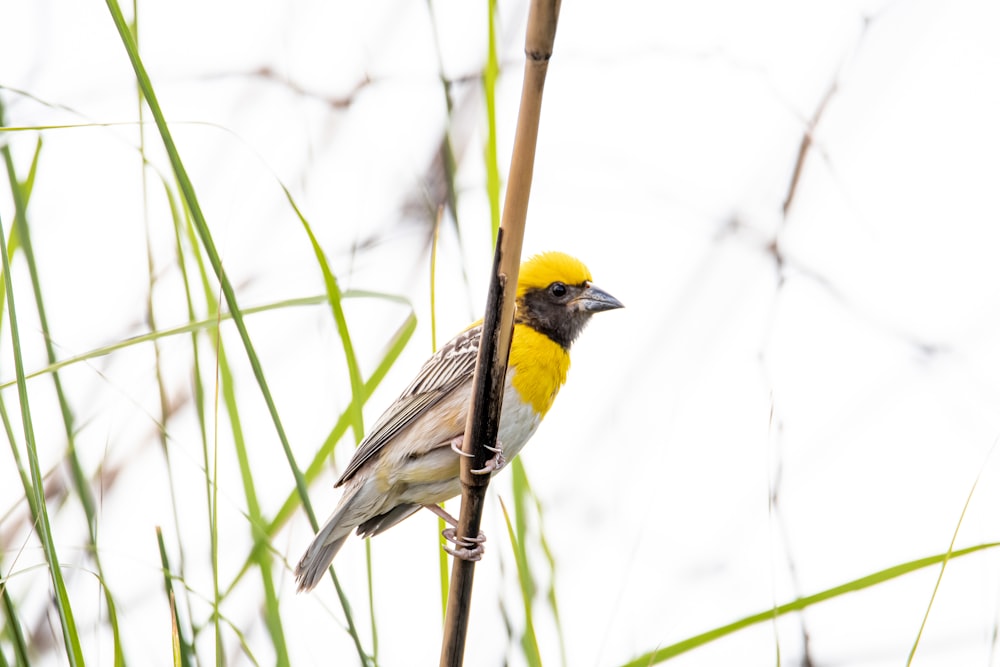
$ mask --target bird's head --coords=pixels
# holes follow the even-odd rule
[[[606,292],[593,285],[590,272],[580,260],[560,252],[547,252],[533,257],[521,264],[518,280],[516,322],[530,326],[566,348],[574,341],[594,313],[623,307],[622,303]]]

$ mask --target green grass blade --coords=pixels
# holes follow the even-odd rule
[[[123,650],[116,606],[113,596],[107,586],[107,582],[98,571],[101,587],[104,593],[104,599],[107,606],[108,624],[112,631],[114,659],[114,663],[115,667],[124,667],[125,661]]]
[[[171,642],[173,662],[174,667],[182,667],[183,663],[183,657],[181,651],[181,644],[178,625],[176,621],[176,601],[172,593],[169,597],[169,605],[171,613],[172,626],[171,629]]]
[[[176,608],[172,569],[166,550],[161,530],[157,525],[156,534],[164,581],[164,588],[170,604],[174,657],[174,667],[195,667],[196,663],[194,656],[193,646],[191,640],[185,637],[184,628]]]
[[[213,330],[222,322],[229,321],[233,317],[226,312],[207,319],[193,320],[186,324],[164,329],[155,330],[112,343],[50,364],[44,367],[26,374],[26,379],[34,379],[76,364],[92,360],[132,346],[148,343],[177,335],[189,334]],[[292,298],[241,310],[244,316],[286,308],[326,304],[328,299],[324,294],[315,296]],[[366,291],[350,290],[343,293],[344,298],[374,297],[409,304],[405,301],[393,295]],[[15,380],[0,384],[0,389],[6,389],[15,386]]]
[[[323,276],[327,297],[342,344],[348,370],[352,399],[359,397],[363,394],[363,383],[342,304],[343,295],[336,278],[331,270],[325,254],[318,242],[309,223],[301,212],[288,189],[281,183],[283,190],[289,203],[292,207],[308,237]],[[364,436],[363,414],[360,400],[352,400],[350,406],[350,419],[356,442],[360,443]]]
[[[97,523],[96,506],[90,484],[76,453],[72,413],[58,374],[52,373],[53,380],[59,404],[68,445],[66,459],[69,463],[71,478],[87,519],[90,545],[89,554],[95,564],[108,611],[108,622],[112,631],[114,663],[116,667],[124,667],[125,662],[114,600],[102,567],[97,544]],[[22,182],[18,178],[9,145],[4,145],[1,150],[15,207],[15,229],[12,233],[25,257],[28,269],[49,364],[55,362],[55,353],[41,290],[38,270],[33,251],[27,217],[27,209],[33,187],[42,145],[40,138],[36,144],[28,174]],[[0,124],[2,124],[3,110],[0,105]],[[13,253],[7,255],[9,261]]]
[[[207,319],[195,320],[192,309],[190,321],[186,324],[164,329],[158,329],[109,344],[50,364],[44,367],[26,374],[28,380],[37,378],[76,364],[92,360],[133,346],[152,342],[178,335],[191,334],[215,329],[220,322],[229,321],[232,316],[225,312]],[[319,305],[328,303],[327,295],[314,295],[314,296],[291,298],[241,310],[244,316],[272,311],[286,308]],[[409,306],[409,302],[404,298],[392,294],[363,290],[345,290],[342,295],[343,299],[364,298],[376,298],[394,302]],[[17,233],[13,231],[7,248],[15,248],[19,246]],[[16,381],[0,382],[0,389],[6,389],[16,386]],[[5,302],[5,295],[0,291],[0,306]],[[0,275],[0,286],[3,280]],[[7,256],[12,256],[13,250]]]
[[[218,509],[218,494],[219,490],[218,479],[218,452],[219,448],[218,435],[218,391],[219,381],[216,375],[213,411],[214,417],[213,421],[214,429],[211,439],[212,462],[205,467],[206,484],[209,498],[208,511],[211,550],[211,560],[213,595],[213,615],[215,631],[216,664],[222,666],[225,662],[225,653],[220,621],[221,617],[220,608],[222,598],[220,594],[219,579]],[[216,345],[221,334],[218,328],[214,331]]]
[[[220,613],[216,615],[218,621],[226,626],[226,627],[238,641],[243,653],[252,664],[259,667],[260,663],[251,650],[245,634],[241,626],[228,617]],[[197,594],[185,584],[181,582],[187,591],[194,594]],[[224,665],[228,663],[223,662],[216,664]],[[211,604],[211,600],[204,600],[208,603]]]
[[[527,663],[532,667],[541,667],[542,661],[533,622],[533,604],[534,586],[532,582],[526,556],[522,541],[518,539],[518,532],[515,528],[504,502],[500,499],[501,507],[503,512],[514,557],[520,585],[525,617],[525,629],[520,642]]]
[[[217,338],[217,355],[223,399],[230,425],[246,501],[251,533],[255,541],[261,539],[261,533],[266,522],[263,518],[259,502],[236,399],[234,381],[221,340]],[[276,664],[280,667],[288,667],[290,662],[274,584],[271,558],[269,553],[262,551],[255,561],[260,572],[265,596],[264,612],[265,620],[276,655]]]
[[[416,316],[411,312],[392,338],[382,359],[370,378],[364,384],[361,398],[362,406],[369,399],[412,337],[416,327]],[[350,427],[352,406],[348,406],[341,415],[306,469],[305,474],[308,483],[312,483],[325,469],[336,445],[345,434]],[[231,591],[241,579],[252,564],[256,551],[267,547],[267,540],[273,539],[276,534],[288,521],[299,506],[298,495],[293,492],[286,499],[266,529],[263,540],[255,545],[250,557],[246,561],[232,582],[227,586],[226,591]]]
[[[177,569],[169,569],[170,574],[184,578],[185,562],[182,536],[188,535],[178,501],[178,497],[186,497],[186,491],[178,492],[168,438],[169,423],[173,413],[164,376],[160,350],[160,340],[152,339],[155,367],[156,385],[160,400],[160,423],[158,438],[165,465],[175,534],[178,540],[179,554]],[[180,271],[189,322],[195,321],[196,317],[181,237],[184,223],[180,205],[166,178],[153,170],[161,185],[170,212],[178,267]],[[179,598],[171,589],[168,599],[171,610],[173,639],[176,644],[174,654],[175,664],[179,659],[183,666],[190,667],[193,648],[189,643],[183,645],[177,610],[179,604],[185,604],[189,619],[193,619],[190,597],[183,588]],[[203,452],[208,452],[204,407],[204,392],[201,380],[199,352],[196,333],[191,334],[193,365],[191,379],[194,394],[193,401]],[[147,301],[147,319],[151,332],[159,331],[155,312],[153,295],[157,280],[151,244],[151,234],[147,231],[146,241],[149,282]],[[145,158],[145,126],[140,123],[140,140],[139,151],[142,158],[142,177],[143,201],[147,203],[147,176],[149,165]],[[138,114],[141,122],[143,116],[141,91],[137,97]],[[161,552],[161,563],[166,561],[165,547]],[[146,213],[146,229],[150,229],[149,217]]]
[[[60,619],[60,624],[69,663],[73,667],[81,666],[85,664],[78,631],[63,577],[52,533],[43,487],[44,483],[40,468],[32,423],[15,309],[11,279],[10,263],[6,252],[3,252],[2,259],[8,313],[23,431],[31,479],[31,487],[25,489],[26,495],[33,495],[38,513],[36,527],[50,571],[55,593],[55,603]],[[0,219],[0,237],[4,237],[2,221]]]
[[[193,187],[179,154],[149,78],[117,0],[105,0],[110,13],[134,70],[138,82],[159,132],[192,222],[211,266],[218,280],[226,302],[245,349],[250,364],[285,454],[304,508],[315,525],[315,515],[309,500],[304,477],[296,462],[264,375],[262,367],[251,340],[236,299],[235,292],[224,269]]]
[[[15,221],[22,252],[26,261],[45,346],[47,359],[50,365],[55,362],[55,355],[50,328],[40,286],[39,275],[29,228],[27,222],[27,189],[17,179],[9,145],[5,145],[2,149],[16,211]],[[68,444],[67,456],[75,489],[79,495],[84,512],[87,517],[93,551],[96,556],[96,504],[85,474],[75,450],[74,439],[73,416],[58,373],[51,374],[61,413]],[[37,151],[32,164],[37,165]],[[39,141],[36,151],[42,146]]]
[[[450,583],[449,560],[448,554],[443,547],[447,544],[442,532],[448,527],[443,518],[438,517],[437,524],[437,546],[439,587],[441,599],[442,623],[446,620]],[[436,218],[431,247],[429,284],[431,344],[431,353],[437,353],[436,302],[436,269],[439,234],[442,214],[440,210]]]
[[[18,616],[17,609],[8,591],[5,580],[0,585],[0,595],[2,601],[5,620],[4,631],[13,646],[15,665],[30,665],[28,658],[28,649]]]
[[[534,502],[535,513],[538,518],[539,545],[544,553],[550,573],[548,586],[545,597],[551,609],[559,644],[561,661],[563,665],[567,664],[565,637],[563,630],[555,586],[556,576],[555,577],[556,564],[553,552],[547,540],[544,522],[544,515],[539,498],[534,493],[529,482],[526,487],[530,496]]]
[[[372,662],[377,665],[378,663],[378,642],[377,621],[375,611],[374,578],[372,563],[372,545],[370,540],[365,540],[366,568],[367,599],[369,610],[369,620],[372,631]],[[338,595],[342,597],[346,601],[341,591],[339,581],[338,581],[331,565],[330,570],[333,576],[337,589]]]
[[[28,649],[18,616],[16,607],[13,600],[10,596],[6,586],[7,579],[3,578],[0,582],[0,588],[2,592],[4,615],[8,621],[0,630],[7,632],[11,635],[11,641],[14,646],[14,654],[16,665],[29,665],[28,658]],[[37,526],[37,508],[34,494],[27,492],[31,487],[30,477],[24,466],[18,450],[14,432],[2,393],[0,393],[0,416],[15,465],[26,493],[26,498],[33,523]]]
[[[192,332],[190,338],[192,350],[192,378],[194,393],[194,403],[202,449],[202,464],[205,474],[206,511],[213,569],[213,609],[212,622],[216,640],[216,652],[220,652],[221,626],[218,610],[219,593],[215,552],[216,548],[212,484],[209,452],[211,447],[207,414],[208,396],[202,376],[202,366],[197,334]],[[220,318],[215,297],[210,287],[207,270],[198,249],[196,234],[186,209],[176,201],[169,185],[164,178],[163,183],[173,220],[178,262],[182,274],[186,306],[189,321],[194,321],[195,315],[192,281],[188,273],[185,258],[183,239],[188,238],[212,323],[212,332],[217,332]],[[185,566],[183,543],[184,531],[177,533],[179,548],[178,575],[183,582]],[[192,649],[197,632],[194,626],[190,590],[185,586],[185,599],[192,624]]]
[[[940,586],[943,579],[944,573],[954,549],[957,539],[959,530],[963,522],[982,473],[981,470],[970,489],[954,530],[946,553],[943,560],[924,615],[906,663],[907,667],[912,664]]]
[[[10,147],[6,144],[1,148],[15,207],[15,224],[28,270],[48,363],[54,363],[56,358],[52,335],[41,289],[41,283],[28,223],[27,210],[42,145],[40,139],[37,143],[28,176],[23,183],[18,180]],[[88,523],[89,555],[95,565],[109,611],[109,621],[116,621],[113,613],[115,603],[101,563],[97,531],[97,509],[92,489],[75,447],[74,417],[59,374],[54,371],[51,376],[60,410],[67,446],[65,458],[69,465],[71,479]],[[116,667],[125,665],[118,634],[117,623],[112,623]],[[0,125],[3,121],[3,110],[0,106]]]
[[[327,296],[341,341],[348,370],[352,399],[346,412],[357,445],[363,440],[364,434],[363,414],[362,410],[364,385],[351,339],[342,303],[342,293],[324,252],[318,242],[307,220],[298,207],[289,190],[281,184],[287,199],[308,237],[323,277]],[[368,659],[361,645],[353,620],[348,602],[332,565],[329,569],[348,623],[348,630],[355,642],[356,647],[363,664]],[[372,634],[372,660],[377,663],[378,647],[377,625],[374,613],[374,592],[371,565],[370,542],[366,542],[369,602]],[[318,523],[310,516],[314,530],[318,530]]]
[[[146,317],[150,330],[154,332],[159,330],[154,300],[158,279],[154,260],[153,231],[150,214],[150,171],[154,174],[162,186],[171,216],[178,267],[181,273],[189,321],[195,321],[193,305],[180,236],[183,223],[179,205],[167,179],[154,168],[147,158],[145,104],[141,89],[136,85],[136,110],[138,121],[138,152],[141,159],[140,170],[146,248],[147,280]],[[168,426],[173,413],[171,406],[159,338],[152,341],[156,387],[159,400],[159,425],[157,436],[164,462],[175,534],[179,540],[186,534],[178,501],[179,497],[168,435]],[[182,646],[177,608],[178,600],[171,589],[168,599],[171,612],[172,646],[175,666],[187,665],[192,652],[190,646]],[[205,442],[204,414],[202,408],[200,375],[196,370],[191,380],[195,386],[195,404],[203,447]],[[132,0],[133,22],[130,27],[138,49],[139,43],[139,19],[138,0]],[[157,535],[161,548],[161,561],[166,567],[166,554],[161,531],[157,525]],[[195,369],[199,368],[197,338],[193,334]],[[187,603],[189,618],[193,618],[190,606],[190,599],[186,594],[182,602]],[[184,565],[183,548],[181,552],[179,576],[183,576]],[[165,573],[173,570],[165,569]]]
[[[212,387],[210,409],[212,416],[211,424],[212,432],[208,438],[204,452],[206,490],[208,502],[208,514],[211,545],[211,553],[213,596],[213,618],[216,643],[216,660],[218,665],[224,658],[224,653],[220,605],[224,597],[220,590],[219,579],[218,510],[218,497],[219,409],[220,365],[217,357],[215,364],[205,364],[213,366],[214,374],[209,376]],[[218,316],[220,308],[213,292],[206,268],[198,255],[201,282],[209,312]],[[221,345],[221,329],[218,325],[207,333],[212,346],[217,350]],[[205,392],[206,408],[208,404],[208,392]],[[198,249],[196,243],[192,243],[192,247]],[[193,225],[188,226],[194,234]]]
[[[644,654],[626,663],[622,667],[643,667],[659,663],[671,658],[755,624],[773,621],[774,617],[801,610],[827,600],[858,591],[886,582],[912,572],[970,554],[1000,546],[1000,542],[990,542],[923,558],[896,565],[809,596],[801,597],[779,606],[745,617],[734,622],[694,636],[677,643]]]
[[[526,548],[528,540],[527,519],[529,511],[530,487],[522,460],[516,457],[511,465],[511,471],[513,494],[513,525],[509,526],[514,552],[519,585],[525,617],[525,629],[519,640],[528,663],[534,667],[540,666],[541,662],[534,625],[534,603],[537,592],[536,578],[532,571]]]
[[[483,85],[488,128],[484,153],[486,173],[486,185],[489,204],[492,235],[494,242],[497,237],[501,219],[500,198],[501,180],[498,160],[496,106],[496,90],[499,74],[498,50],[496,36],[496,26],[497,0],[488,0],[488,47],[487,60],[483,75]]]
[[[218,535],[216,517],[218,485],[216,467],[218,451],[218,364],[213,365],[214,373],[210,377],[215,390],[212,395],[211,411],[214,416],[212,423],[213,432],[210,436],[207,414],[209,399],[202,380],[197,337],[191,336],[194,354],[197,410],[202,440],[202,464],[204,472],[206,500],[213,590],[212,609],[212,621],[214,632],[217,664],[223,660],[222,629],[222,617],[219,607],[223,597],[220,592],[218,576]],[[198,276],[212,326],[207,332],[213,348],[218,346],[219,326],[221,320],[219,305],[214,293],[208,271],[198,250],[199,246],[193,223],[185,208],[185,228],[198,271]],[[191,295],[189,291],[186,296],[190,317],[193,309]],[[183,254],[179,254],[182,263]]]

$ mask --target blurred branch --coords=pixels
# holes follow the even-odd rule
[[[364,89],[373,82],[372,78],[366,74],[358,80],[352,89],[345,94],[338,96],[331,95],[310,89],[294,81],[289,77],[278,72],[268,65],[264,65],[250,71],[229,71],[206,75],[201,78],[207,80],[226,78],[253,78],[268,82],[284,88],[298,96],[319,101],[333,109],[338,110],[348,109]]]
[[[786,218],[794,199],[805,162],[806,158],[813,143],[815,130],[834,95],[838,89],[838,80],[834,78],[809,121],[803,133],[789,186],[782,207],[782,213]]]
[[[817,128],[834,96],[840,91],[840,83],[845,65],[860,52],[872,26],[878,15],[866,17],[862,24],[857,40],[831,81],[823,96],[819,101],[811,117],[806,124],[800,144],[792,174],[782,206],[782,215],[786,219],[794,200],[808,154],[813,146]]]
[[[473,390],[472,404],[466,426],[463,449],[473,457],[461,457],[462,504],[456,534],[458,538],[478,535],[486,489],[491,475],[475,475],[471,470],[484,468],[490,454],[486,447],[496,442],[507,363],[512,335],[516,288],[537,140],[543,90],[548,63],[552,53],[560,0],[533,0],[529,14],[525,48],[526,58],[521,100],[502,219],[498,234]],[[468,625],[475,562],[455,558],[440,660],[442,667],[462,666]]]

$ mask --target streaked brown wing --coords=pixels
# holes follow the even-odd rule
[[[347,467],[334,486],[340,486],[346,482],[366,463],[376,457],[392,439],[453,390],[473,378],[482,328],[481,323],[461,333],[444,346],[426,362],[412,383],[378,420],[359,446]]]

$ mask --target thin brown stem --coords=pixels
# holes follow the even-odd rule
[[[462,503],[456,536],[478,536],[486,490],[491,476],[473,474],[472,470],[483,468],[492,454],[486,447],[496,443],[506,369],[513,329],[516,288],[539,125],[543,87],[553,47],[560,2],[556,0],[533,0],[530,8],[525,47],[526,57],[523,87],[503,213],[499,230],[473,388],[472,403],[465,431],[464,450],[472,455],[461,460]],[[455,558],[453,567],[440,662],[441,667],[458,667],[463,664],[475,563]]]

